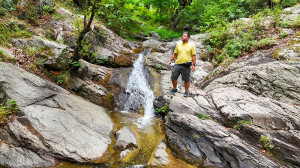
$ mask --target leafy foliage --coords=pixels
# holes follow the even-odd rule
[[[0,125],[2,125],[6,123],[9,119],[9,116],[18,112],[19,108],[18,110],[18,105],[16,104],[16,100],[14,99],[8,99],[10,100],[6,100],[8,101],[3,105],[0,104]]]
[[[16,22],[17,21],[11,21],[7,23],[3,22],[0,22],[0,44],[4,45],[8,43],[13,38],[25,38],[30,37],[33,35],[29,32],[28,32],[25,26]]]
[[[162,113],[166,115],[168,114],[169,110],[169,106],[166,102],[165,105],[160,108],[156,108],[156,112],[158,113]]]
[[[202,113],[199,113],[198,117],[202,120],[205,120],[210,119],[210,116],[206,115]]]
[[[274,147],[275,146],[271,144],[268,137],[261,135],[260,140],[260,141],[262,144],[264,148],[264,149],[268,150],[272,150]]]
[[[240,126],[244,124],[251,125],[252,125],[252,120],[245,120],[247,121],[243,120],[238,120],[236,125],[233,126],[234,129],[239,130],[240,130]]]
[[[276,26],[280,24],[278,16],[279,17],[281,13],[280,9],[277,8],[273,10],[266,9],[251,17],[247,20],[237,20],[231,23],[227,23],[226,25],[215,28],[210,30],[211,31],[209,37],[205,40],[208,45],[208,50],[210,54],[210,58],[215,65],[219,64],[225,61],[231,61],[241,56],[246,53],[252,52],[258,49],[265,49],[270,47],[274,45],[276,36],[274,36],[274,32],[278,32],[279,28]],[[266,18],[271,15],[270,25],[266,25]]]
[[[0,18],[1,16],[5,16],[6,11],[7,12],[10,12],[16,9],[15,8],[16,1],[10,0],[1,0],[0,3]]]

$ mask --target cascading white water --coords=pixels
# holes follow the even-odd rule
[[[145,64],[144,63],[144,57],[148,55],[149,54],[151,50],[148,50],[144,52],[139,54],[138,57],[133,66],[133,70],[130,75],[126,91],[129,95],[129,97],[125,105],[124,111],[128,112],[131,109],[138,109],[142,106],[144,110],[144,116],[139,120],[141,124],[145,124],[150,122],[151,119],[154,115],[154,111],[153,102],[155,98],[154,94],[148,83],[148,82],[144,73]]]

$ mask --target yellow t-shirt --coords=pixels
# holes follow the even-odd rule
[[[175,62],[177,64],[183,64],[183,63],[192,61],[192,56],[195,55],[196,55],[195,48],[196,47],[192,44],[188,42],[189,43],[185,43],[181,42],[182,43],[177,44],[174,53],[177,54],[177,58]]]

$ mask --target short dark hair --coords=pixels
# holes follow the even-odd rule
[[[183,32],[183,34],[187,34],[187,35],[190,39],[190,34],[187,32]]]

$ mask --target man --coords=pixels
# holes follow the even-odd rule
[[[180,74],[181,74],[185,89],[184,97],[186,97],[189,95],[188,91],[190,83],[190,78],[191,68],[193,72],[195,69],[196,58],[195,47],[193,44],[189,43],[190,34],[188,32],[184,32],[181,38],[182,42],[176,45],[176,49],[175,49],[174,53],[168,63],[168,65],[176,58],[175,66],[174,66],[171,77],[173,88],[171,92],[173,94],[177,92],[177,80]]]

